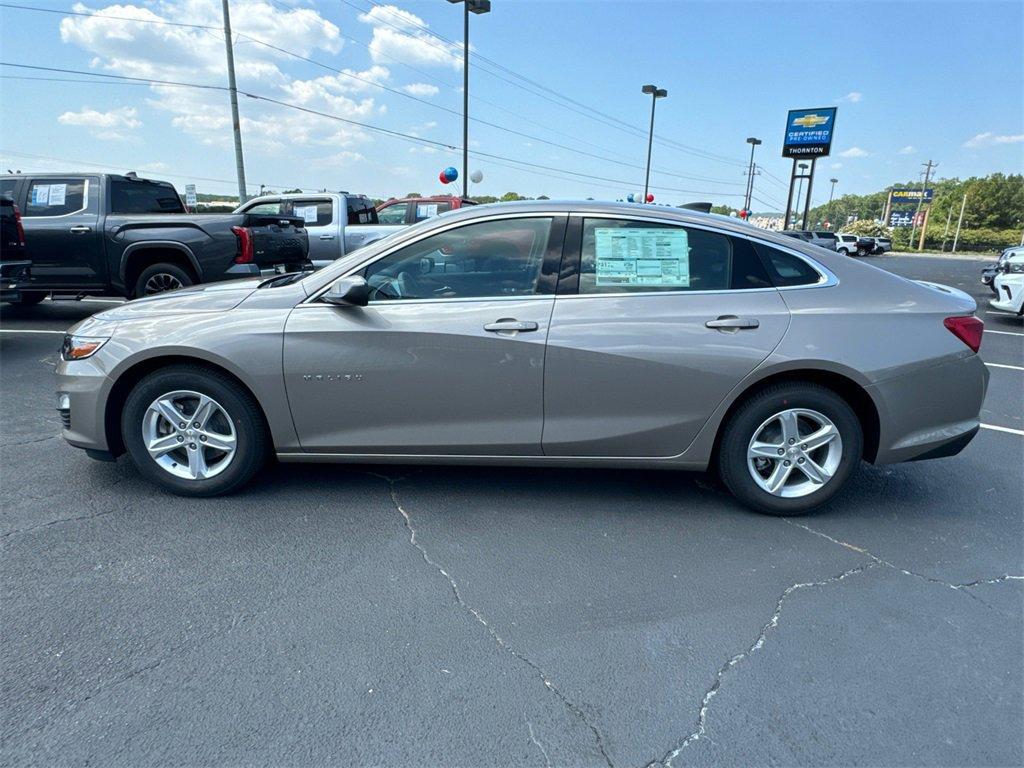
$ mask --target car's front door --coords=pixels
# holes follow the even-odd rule
[[[32,262],[32,281],[46,288],[104,286],[108,279],[103,239],[99,224],[100,188],[98,177],[43,177],[31,179],[27,186],[23,217],[28,257]]]
[[[565,225],[565,216],[516,216],[454,226],[384,255],[360,270],[371,287],[371,299],[366,307],[339,307],[313,300],[294,309],[287,320],[284,343],[284,380],[302,450],[322,453],[448,455],[538,455],[542,450],[544,355]]]
[[[566,259],[553,313],[545,366],[545,401],[544,454],[555,456],[662,457],[678,455],[686,449],[722,399],[777,346],[790,322],[787,307],[749,241],[706,229],[619,218],[572,218],[567,238]]]
[[[304,219],[309,244],[309,258],[317,268],[322,268],[341,255],[341,245],[338,237],[340,229],[335,217],[331,198],[310,198],[308,199],[294,199],[290,201],[290,215]]]

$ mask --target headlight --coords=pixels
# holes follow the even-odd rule
[[[80,360],[85,359],[91,356],[103,346],[110,337],[90,337],[74,336],[69,334],[64,336],[61,352],[62,358],[66,361]]]
[[[1007,271],[1011,273],[1018,273],[1016,274],[1024,273],[1024,262],[1015,262],[1007,264]]]

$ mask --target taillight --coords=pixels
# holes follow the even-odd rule
[[[239,251],[235,258],[235,263],[243,264],[253,262],[254,258],[254,252],[252,234],[249,228],[234,225],[231,229],[238,239],[238,245]]]
[[[973,351],[978,352],[981,346],[984,327],[984,323],[978,318],[974,316],[954,316],[943,319],[944,325],[950,331]]]
[[[17,236],[20,247],[25,247],[26,241],[22,220],[19,208],[15,204],[14,209],[14,215],[16,226]]]

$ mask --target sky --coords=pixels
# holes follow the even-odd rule
[[[469,194],[619,199],[643,189],[651,99],[640,90],[648,82],[670,92],[657,105],[650,188],[659,204],[701,201],[742,206],[751,136],[758,138],[753,211],[782,211],[792,161],[780,157],[787,109],[838,106],[832,155],[817,162],[813,203],[827,201],[830,177],[837,178],[836,194],[870,192],[919,177],[922,162],[932,159],[941,178],[1024,171],[1024,2],[706,2],[634,0],[493,0],[490,14],[470,17],[470,170],[484,174]],[[344,190],[380,197],[461,192],[461,182],[444,187],[437,174],[449,164],[462,169],[462,7],[440,0],[231,0],[238,89],[262,98],[239,96],[248,191],[290,188]],[[69,2],[54,0],[1,0],[37,10],[0,7],[2,62],[91,74],[0,66],[0,169],[137,172],[218,195],[237,192],[220,0],[141,0]],[[113,75],[205,86],[209,89],[96,77]]]

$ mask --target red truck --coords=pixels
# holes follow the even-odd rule
[[[431,217],[440,213],[470,205],[476,205],[474,201],[455,196],[441,196],[420,197],[397,199],[392,198],[383,202],[376,207],[379,223],[384,224],[413,224]]]

